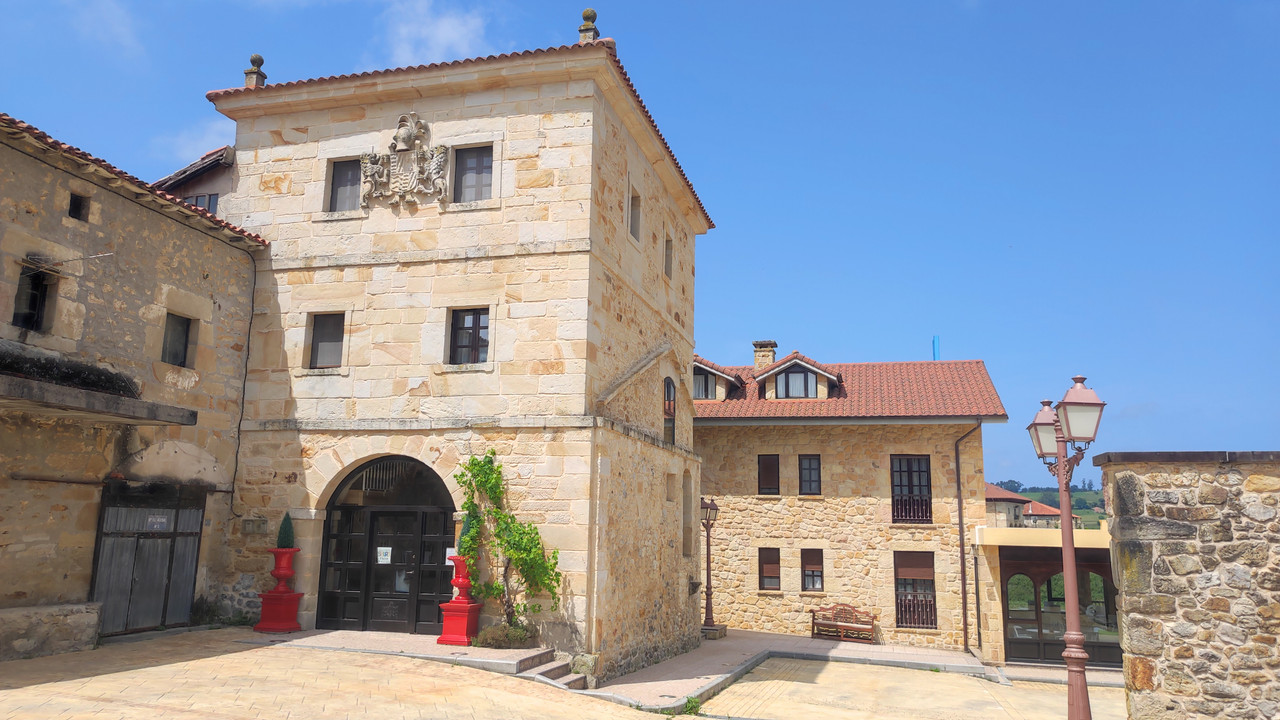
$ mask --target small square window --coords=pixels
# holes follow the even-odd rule
[[[492,199],[492,175],[493,147],[485,146],[459,149],[455,151],[455,163],[454,202],[471,202]]]
[[[640,239],[642,208],[641,198],[638,191],[632,188],[631,192],[629,208],[629,232],[632,238],[638,241]]]
[[[161,357],[161,361],[171,365],[183,367],[188,367],[190,342],[194,339],[193,327],[194,323],[191,319],[167,312],[166,317]]]
[[[802,591],[813,592],[820,592],[824,590],[823,579],[823,551],[819,549],[801,549],[802,578]]]
[[[778,548],[758,548],[758,586],[760,590],[780,590],[780,552]]]
[[[342,361],[345,320],[345,313],[312,314],[311,338],[309,368],[315,369],[341,367]]]
[[[355,210],[359,209],[360,179],[360,161],[356,160],[334,161],[331,170],[329,208],[329,212],[338,212]]]
[[[487,350],[489,342],[489,309],[466,309],[452,311],[452,326],[449,353],[449,364],[461,364],[482,363],[487,361]]]
[[[55,274],[24,265],[20,273],[12,323],[17,327],[38,332],[45,332],[48,328],[56,278]]]
[[[72,193],[70,197],[68,209],[68,216],[74,219],[87,222],[89,217],[90,200],[89,197]]]

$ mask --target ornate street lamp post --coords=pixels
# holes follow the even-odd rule
[[[1046,464],[1058,481],[1066,623],[1064,659],[1068,670],[1068,720],[1092,720],[1085,671],[1088,655],[1084,649],[1084,636],[1080,628],[1078,585],[1072,517],[1070,484],[1073,470],[1080,463],[1089,444],[1095,440],[1104,404],[1093,390],[1084,387],[1085,376],[1075,376],[1071,387],[1057,407],[1051,409],[1052,400],[1045,400],[1028,428],[1036,453]],[[1068,458],[1068,442],[1075,452]]]
[[[711,529],[718,516],[718,507],[713,500],[701,499],[701,513],[702,525],[706,532],[706,581],[705,588],[706,604],[703,628],[714,628],[712,603],[711,564]]]

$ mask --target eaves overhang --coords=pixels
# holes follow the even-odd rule
[[[829,426],[848,425],[852,426],[875,425],[941,425],[972,424],[980,421],[984,424],[1002,424],[1008,421],[1006,416],[938,416],[934,417],[755,417],[733,418],[717,417],[701,418],[695,417],[692,424],[696,427],[762,426]]]
[[[197,424],[198,411],[178,407],[15,376],[0,375],[0,409],[26,412],[30,414],[100,423],[139,425],[171,425],[188,426]]]

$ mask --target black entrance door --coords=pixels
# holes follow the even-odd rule
[[[104,487],[94,571],[93,599],[102,603],[100,633],[108,635],[190,624],[206,490],[202,488],[159,483],[137,486],[112,483]]]
[[[325,528],[317,628],[439,634],[443,628],[439,605],[452,599],[452,568],[447,565],[447,550],[454,542],[453,503],[442,481],[427,466],[411,458],[391,457],[373,461],[356,470],[330,503]]]

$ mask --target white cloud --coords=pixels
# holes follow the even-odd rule
[[[62,4],[67,10],[66,16],[81,37],[98,43],[113,50],[125,59],[136,59],[144,55],[144,48],[139,39],[135,27],[135,22],[129,11],[116,0],[63,0]]]
[[[200,158],[208,152],[233,143],[235,138],[235,122],[219,116],[175,133],[155,137],[151,142],[152,150],[155,155],[174,163],[172,170],[176,170]]]
[[[486,22],[482,14],[474,10],[464,12],[447,9],[436,9],[434,0],[392,0],[382,14],[378,27],[387,28],[387,34],[378,41],[381,51],[375,53],[381,62],[394,66],[406,66],[473,57],[489,53],[489,46],[484,37]]]

